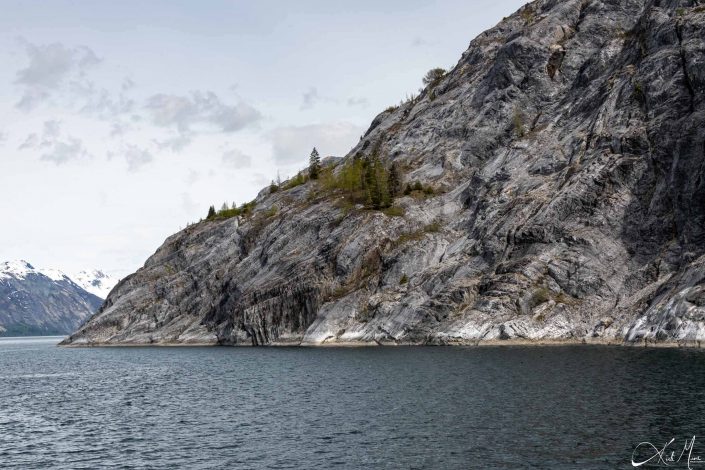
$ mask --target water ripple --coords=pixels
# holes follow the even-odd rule
[[[22,341],[0,341],[0,467],[13,469],[56,468],[192,469],[229,468],[296,468],[626,468],[634,445],[641,440],[667,441],[671,437],[691,436],[705,429],[705,355],[699,351],[604,348],[471,348],[273,349],[186,348],[58,349],[53,342],[31,342],[31,352]]]

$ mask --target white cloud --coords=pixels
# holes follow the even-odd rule
[[[262,173],[254,173],[252,176],[251,180],[254,185],[258,187],[263,187],[270,184],[272,180],[271,178],[266,175]]]
[[[236,149],[232,149],[224,153],[222,157],[222,162],[229,167],[237,169],[247,168],[251,166],[252,162],[252,158],[248,155],[247,155]]]
[[[44,122],[41,136],[36,133],[29,134],[23,143],[19,146],[19,150],[41,150],[41,160],[53,162],[58,165],[66,163],[72,160],[91,157],[81,140],[72,136],[63,136],[61,129],[61,123],[56,120],[50,120]]]
[[[419,36],[417,36],[413,39],[412,43],[412,47],[431,47],[437,45],[437,42],[428,40]]]
[[[163,140],[153,140],[154,144],[158,147],[159,150],[170,150],[173,152],[178,152],[184,149],[191,143],[193,136],[193,132],[184,132],[186,133],[176,135],[172,137],[167,138]]]
[[[122,146],[121,150],[117,151],[110,151],[106,153],[109,160],[116,158],[123,158],[127,163],[129,173],[130,172],[135,172],[154,160],[152,153],[145,149],[132,144],[127,144]]]
[[[50,161],[58,165],[65,163],[69,161],[89,156],[89,155],[81,140],[73,137],[68,137],[67,141],[56,141],[52,143],[47,151],[41,155],[41,160]]]
[[[347,105],[351,107],[356,106],[367,107],[369,103],[367,99],[363,97],[350,97],[347,101]]]
[[[185,177],[186,184],[190,186],[198,182],[201,178],[201,173],[193,169],[190,169],[186,178]]]
[[[184,213],[189,217],[191,217],[198,213],[202,209],[192,198],[189,193],[183,192],[181,195],[181,207]]]
[[[306,110],[311,109],[318,105],[321,102],[337,104],[339,103],[339,100],[335,98],[320,95],[316,87],[310,87],[308,91],[304,92],[302,96],[302,103],[300,106],[300,110]]]
[[[194,125],[205,125],[223,132],[235,132],[253,124],[261,119],[260,112],[245,102],[241,101],[233,105],[228,105],[222,102],[216,94],[210,91],[203,92],[196,91],[187,96],[183,96],[164,94],[156,94],[147,99],[146,108],[150,112],[153,124],[164,127],[175,127],[181,134],[186,135],[190,133]]]
[[[132,127],[128,124],[120,121],[115,121],[111,124],[110,131],[110,137],[118,137],[123,135]]]
[[[39,136],[35,133],[32,133],[27,136],[25,140],[18,148],[18,150],[25,150],[35,148],[39,145],[40,140]]]
[[[302,99],[302,103],[300,107],[301,110],[312,109],[321,99],[316,88],[312,86],[308,91],[303,94]]]
[[[45,139],[50,139],[55,138],[59,136],[61,132],[60,126],[60,122],[56,120],[50,120],[44,122],[43,129],[43,135]]]
[[[28,65],[17,72],[15,82],[23,88],[22,96],[16,106],[21,109],[26,110],[32,109],[68,83],[72,82],[75,84],[85,77],[86,71],[101,61],[91,49],[85,46],[67,47],[60,43],[54,43],[46,45],[36,45],[21,39],[28,57]]]
[[[97,116],[103,119],[112,119],[123,114],[128,114],[132,112],[136,103],[121,92],[115,95],[106,89],[94,90],[92,84],[77,93],[86,97],[86,104],[81,108],[81,112]]]
[[[151,162],[154,157],[150,152],[134,145],[128,144],[125,148],[122,153],[128,165],[128,171],[133,172],[139,170],[143,166]]]
[[[272,147],[273,157],[278,164],[291,164],[306,161],[313,147],[317,148],[323,156],[343,156],[359,141],[360,135],[364,132],[364,128],[347,122],[318,124],[303,126],[289,126],[276,128],[268,134]]]
[[[136,85],[134,81],[131,78],[128,77],[124,78],[121,86],[121,90],[124,92],[129,90],[135,87]]]

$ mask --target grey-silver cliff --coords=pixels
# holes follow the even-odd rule
[[[63,343],[70,345],[152,344],[266,345],[271,344],[466,344],[508,341],[566,341],[689,344],[698,345],[705,333],[705,2],[694,0],[538,0],[475,39],[455,67],[434,88],[425,90],[416,100],[380,114],[347,158],[377,149],[385,162],[396,161],[405,168],[405,181],[419,180],[441,193],[424,200],[404,196],[395,202],[406,210],[404,217],[390,217],[379,211],[345,210],[332,198],[316,196],[316,182],[258,197],[254,216],[202,222],[171,236],[139,271],[120,282],[95,316]]]

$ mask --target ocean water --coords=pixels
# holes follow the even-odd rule
[[[697,438],[689,455],[692,468],[705,467],[697,460],[705,451],[705,393],[705,353],[701,351],[606,347],[402,348],[319,349],[303,348],[145,348],[57,349],[58,338],[0,339],[0,468],[23,469],[45,468],[254,469],[262,468],[321,469],[337,468],[538,469],[599,469],[632,468],[632,458],[638,462],[655,453],[645,442],[658,449],[675,439],[661,456],[665,463],[672,449],[678,458],[687,439]],[[685,456],[669,468],[687,468]]]

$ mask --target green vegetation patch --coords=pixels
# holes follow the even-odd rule
[[[441,225],[439,221],[435,221],[419,229],[401,234],[397,239],[392,242],[392,247],[396,248],[406,244],[410,242],[422,240],[427,234],[440,232],[441,228]]]

